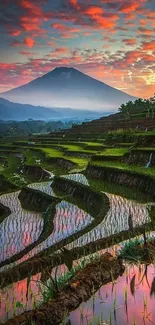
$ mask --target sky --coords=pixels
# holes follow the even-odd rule
[[[111,86],[137,97],[148,98],[154,94],[155,90],[155,0],[90,0],[1,0],[0,5],[0,93],[27,83],[50,71],[58,66],[64,66],[77,68],[78,70],[106,83]]]

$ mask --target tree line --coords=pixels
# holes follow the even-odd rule
[[[75,122],[74,120],[68,121],[51,121],[47,122],[39,120],[38,121],[30,119],[27,121],[4,121],[0,120],[0,137],[6,136],[10,136],[14,137],[19,136],[28,136],[34,134],[46,134],[52,132],[61,130],[71,128],[72,126]],[[76,123],[81,123],[76,121]]]
[[[122,113],[126,115],[125,116],[129,118],[130,117],[135,114],[140,116],[141,115],[146,117],[147,118],[154,118],[155,116],[155,93],[153,96],[148,99],[144,99],[140,98],[136,99],[134,102],[130,101],[125,104],[123,104],[119,107],[118,111]]]

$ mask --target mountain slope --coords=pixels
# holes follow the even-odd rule
[[[104,113],[85,110],[81,110],[81,111],[65,108],[64,109],[58,108],[51,109],[51,108],[44,107],[38,106],[34,106],[27,104],[25,104],[13,103],[9,101],[2,98],[0,98],[0,120],[5,120],[3,121],[12,120],[21,121],[30,119],[31,118],[34,120],[72,120],[70,119],[81,121],[87,120],[91,120],[95,118],[101,117]]]
[[[15,120],[19,121],[22,120],[26,120],[30,118],[35,119],[47,120],[55,118],[59,118],[61,117],[61,113],[58,114],[57,112],[51,109],[43,107],[37,106],[38,107],[34,106],[25,104],[12,103],[7,100],[0,98],[0,119],[3,120]]]
[[[78,137],[81,136],[86,135],[95,136],[95,134],[108,134],[109,131],[121,130],[121,133],[118,133],[118,136],[122,137],[122,130],[133,130],[133,135],[136,130],[145,132],[147,128],[148,131],[154,130],[155,122],[155,117],[153,118],[141,116],[137,116],[137,114],[133,114],[127,118],[125,114],[121,113],[117,113],[107,116],[101,117],[100,119],[96,119],[92,121],[82,123],[81,125],[75,125],[69,130],[67,132],[70,136],[77,135]],[[132,138],[132,134],[131,132],[131,136]]]
[[[123,103],[125,103],[130,100],[135,100],[135,98],[123,92],[109,86],[102,82],[92,78],[73,68],[60,67],[55,69],[47,74],[41,77],[36,79],[29,83],[25,85],[4,93],[0,95],[6,99],[8,99],[15,102],[26,103],[34,105],[40,105],[48,107],[61,107],[81,109],[89,109],[106,111],[111,110],[111,111],[119,107]]]

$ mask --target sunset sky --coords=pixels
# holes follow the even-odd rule
[[[50,71],[57,66],[71,66],[114,87],[124,91],[134,96],[146,98],[152,96],[155,91],[155,1],[137,0],[66,0],[3,0],[0,4],[0,92],[2,92],[26,83]]]

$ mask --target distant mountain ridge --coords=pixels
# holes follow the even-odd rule
[[[61,120],[74,119],[79,121],[79,120],[83,121],[87,119],[90,120],[101,116],[103,113],[99,112],[101,113],[90,111],[85,111],[85,110],[78,112],[80,111],[69,109],[65,109],[55,108],[53,109],[45,107],[39,106],[34,106],[26,104],[13,103],[9,101],[2,98],[0,98],[0,120],[5,120],[3,121],[11,120],[22,121],[27,120],[30,118],[34,120],[42,120],[46,121],[51,120]]]
[[[56,107],[65,108],[97,110],[106,111],[110,111],[111,112],[115,110],[123,103],[125,103],[130,100],[135,100],[136,98],[129,95],[89,76],[73,68],[59,67],[46,74],[34,80],[27,84],[1,94],[1,97],[19,103],[35,105],[35,106],[39,105],[47,107]]]
[[[0,98],[0,119],[3,120],[26,120],[30,118],[35,119],[39,119],[44,120],[49,119],[49,116],[51,116],[51,118],[58,118],[58,113],[51,109],[39,106],[35,107],[31,105],[15,103],[13,103],[9,101],[2,98]],[[60,113],[59,117],[59,119],[61,115]]]

